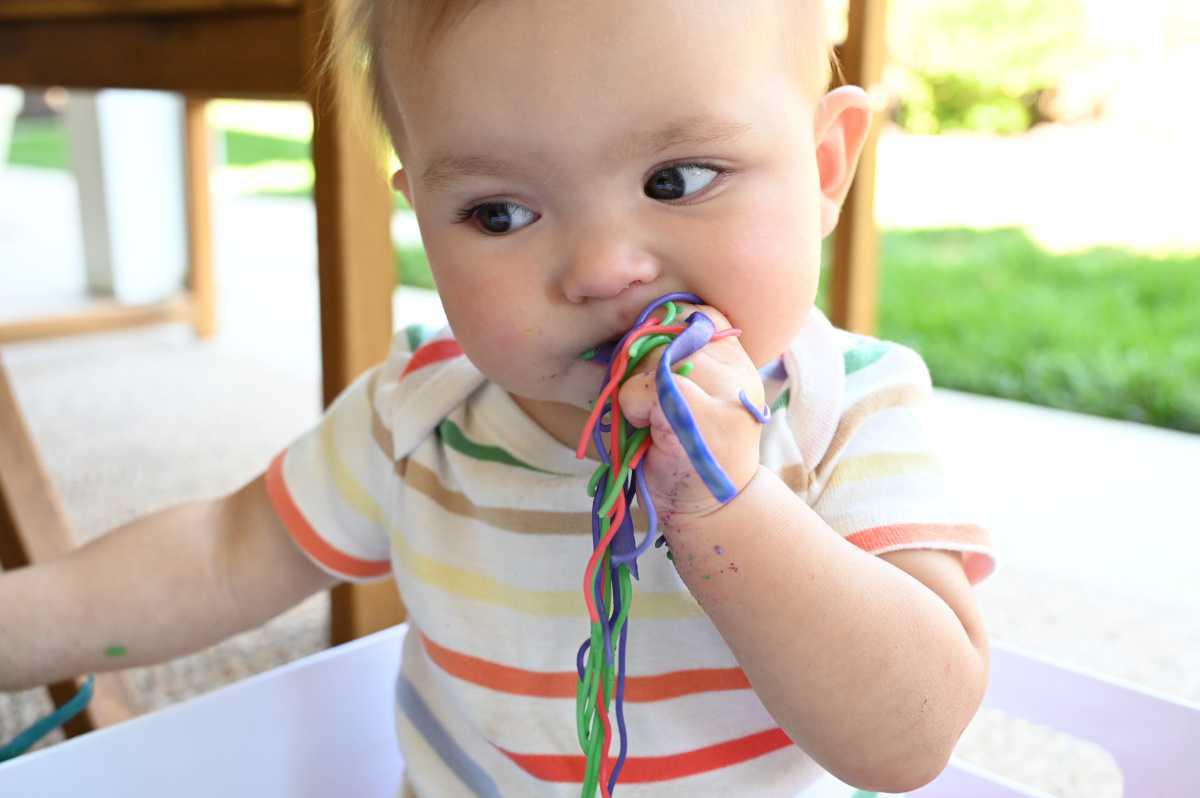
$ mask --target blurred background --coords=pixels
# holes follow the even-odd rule
[[[1002,569],[979,589],[994,635],[1194,702],[1200,699],[1200,593],[1191,577],[1200,547],[1200,524],[1188,499],[1200,451],[1200,154],[1200,93],[1200,4],[1187,0],[894,0],[889,9],[875,197],[880,240],[878,334],[921,351],[937,385],[948,449],[996,534]],[[317,417],[320,407],[311,114],[306,103],[214,100],[205,112],[217,159],[211,172],[218,295],[217,336],[199,343],[181,325],[8,345],[5,357],[36,438],[83,540],[157,506],[237,487]],[[177,161],[148,162],[154,121],[179,115],[149,93],[0,87],[0,194],[0,322],[62,311],[88,301],[79,134],[70,106],[125,94],[130,104],[93,127],[113,153],[110,183],[142,170],[147,183],[126,182],[133,198],[111,201],[130,230],[142,219],[180,216]],[[1120,778],[1102,750],[983,714],[963,742],[963,755],[1063,796],[1120,796]],[[160,706],[320,648],[324,607],[319,597],[265,629],[179,663],[134,674],[147,709]],[[396,325],[439,323],[441,316],[412,213],[396,194],[393,221]],[[130,254],[116,293],[141,298],[177,290],[183,268]],[[39,696],[0,697],[0,741],[39,714]],[[830,37],[842,36],[843,3]]]

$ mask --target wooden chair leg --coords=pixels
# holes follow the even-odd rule
[[[192,324],[198,337],[207,338],[215,334],[216,324],[211,202],[209,181],[210,153],[210,135],[205,116],[206,98],[187,96],[185,100],[185,186],[188,223],[187,228],[188,269],[187,282],[192,309]]]
[[[882,109],[877,106],[852,186],[846,198],[839,222],[834,232],[830,281],[831,320],[836,326],[864,334],[873,334],[877,326],[878,291],[878,234],[874,214],[876,152]],[[885,54],[886,0],[850,0],[846,41],[838,51],[847,83],[860,86],[877,98]]]
[[[347,93],[336,90],[347,77],[313,73],[308,95],[314,118],[312,153],[315,177],[323,367],[323,396],[327,405],[362,371],[386,358],[392,332],[391,304],[394,285],[394,259],[390,234],[392,203],[386,178],[369,135],[346,102]],[[335,645],[399,623],[405,616],[394,585],[387,582],[363,586],[340,585],[331,592],[331,643]],[[322,63],[321,21],[334,9],[332,1],[311,2],[305,22],[306,63]]]
[[[2,361],[0,359],[0,441],[5,442],[0,448],[0,565],[7,571],[66,555],[76,545],[62,504],[44,467],[22,416]],[[138,714],[135,702],[123,678],[118,674],[99,674],[96,679],[93,696],[88,709],[64,726],[68,737],[125,720]],[[79,690],[81,678],[51,684],[49,690],[55,705],[61,707]]]

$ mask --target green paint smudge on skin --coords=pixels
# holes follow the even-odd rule
[[[108,647],[105,651],[105,657],[116,657],[125,656],[127,653],[127,647],[118,645]]]

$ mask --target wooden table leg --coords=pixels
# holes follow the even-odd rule
[[[334,82],[347,77],[313,74],[316,79],[308,94],[314,117],[313,152],[317,222],[323,367],[323,393],[326,406],[359,374],[386,357],[392,333],[391,303],[394,284],[394,260],[390,232],[392,200],[376,142]],[[392,580],[372,585],[338,586],[331,593],[331,643],[335,645],[402,622],[405,613]],[[314,55],[308,63],[321,63],[318,13],[329,13],[325,2],[313,2],[306,25],[307,46]]]
[[[187,282],[192,308],[192,324],[198,337],[207,338],[215,334],[216,324],[211,199],[209,179],[210,153],[210,133],[205,116],[206,98],[187,96],[185,100],[185,186],[188,224],[187,229],[188,270]]]
[[[855,178],[845,200],[839,223],[834,232],[830,281],[830,319],[837,327],[865,334],[874,334],[877,326],[878,288],[878,232],[874,215],[876,148],[882,116],[881,108],[875,108],[871,125],[858,165]],[[863,88],[878,98],[885,52],[886,0],[850,0],[847,40],[839,50],[846,82]]]

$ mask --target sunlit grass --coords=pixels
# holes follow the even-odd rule
[[[308,140],[281,136],[237,128],[214,127],[216,148],[212,176],[213,186],[219,193],[246,196],[312,197],[314,177]],[[51,119],[23,119],[17,123],[10,150],[9,162],[16,165],[54,169],[67,169],[71,165],[65,130],[59,121]],[[398,209],[408,208],[401,194],[393,193],[393,207]]]
[[[22,119],[16,123],[10,145],[9,163],[16,165],[56,169],[64,169],[68,167],[65,129],[56,119]]]
[[[1019,229],[980,230],[885,231],[882,238],[880,336],[909,344],[925,356],[936,385],[1200,433],[1200,267],[1200,255],[1156,257],[1108,247],[1062,255],[1048,253]]]
[[[214,171],[212,178],[214,189],[223,195],[311,197],[315,171],[308,159],[300,161],[284,161],[278,160],[266,161],[244,166],[229,165]]]
[[[206,104],[205,115],[209,125],[217,129],[250,133],[272,138],[305,141],[311,137],[313,128],[311,111],[305,102],[265,102],[225,99],[217,99]]]

